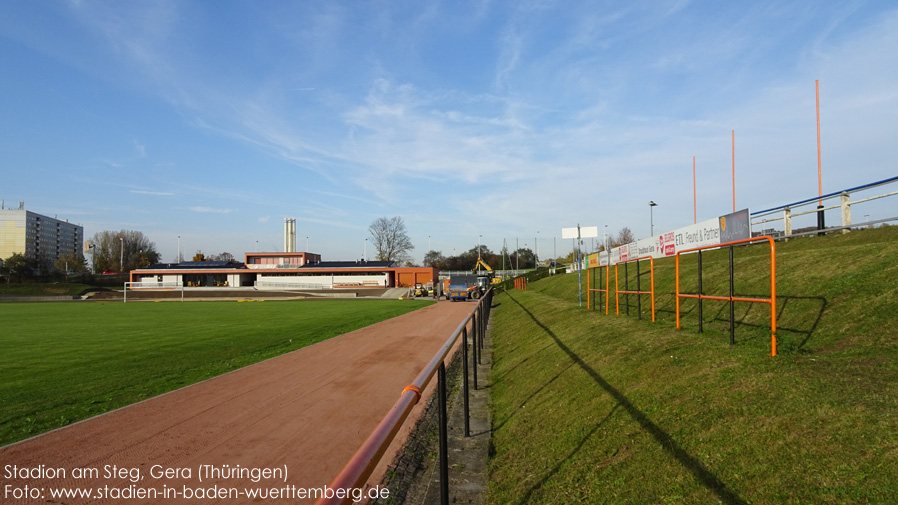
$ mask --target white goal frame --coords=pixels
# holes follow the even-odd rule
[[[133,290],[148,290],[165,291],[180,290],[181,294],[181,301],[184,302],[184,288],[182,283],[175,281],[159,282],[153,281],[149,282],[145,281],[138,281],[134,282],[124,282],[124,290],[123,303],[127,303],[127,293],[129,289]]]

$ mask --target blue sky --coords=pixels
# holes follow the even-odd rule
[[[653,212],[655,231],[673,230],[693,222],[692,157],[696,156],[699,221],[732,211],[732,133],[735,129],[736,206],[760,210],[817,194],[816,78],[820,80],[823,193],[898,176],[898,7],[891,1],[712,2],[708,1],[590,2],[585,1],[135,2],[71,1],[0,2],[0,196],[9,208],[24,200],[27,209],[82,224],[88,237],[102,230],[135,229],[147,234],[167,261],[174,260],[178,239],[185,254],[282,250],[284,217],[297,218],[297,245],[335,261],[362,257],[368,225],[379,216],[403,216],[419,261],[429,247],[451,256],[482,242],[497,251],[504,241],[532,248],[538,232],[541,256],[569,250],[560,229],[580,224],[614,232],[627,225],[639,237],[649,236],[649,199],[658,203]],[[896,204],[888,199],[855,207],[854,219],[894,217]]]

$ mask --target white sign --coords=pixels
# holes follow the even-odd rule
[[[584,227],[562,228],[562,238],[565,239],[590,238],[594,238],[598,236],[598,228],[594,226],[592,227]]]

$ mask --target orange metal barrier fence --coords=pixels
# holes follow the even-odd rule
[[[527,281],[526,277],[521,277],[514,279],[515,288],[519,290],[526,290],[527,282]]]
[[[637,309],[639,318],[641,319],[641,299],[640,295],[646,294],[651,295],[651,301],[652,321],[655,322],[655,305],[654,282],[654,262],[652,256],[645,256],[620,262],[615,264],[615,285],[616,307],[617,316],[620,314],[619,299],[620,294],[628,295],[633,294],[637,294]],[[641,291],[640,280],[639,261],[649,260],[650,264],[651,282],[651,287],[650,291]],[[627,275],[627,263],[635,263],[637,268],[637,286],[636,290],[629,290],[629,279]],[[618,271],[619,265],[624,265],[625,289],[619,290]],[[626,311],[629,316],[629,302],[626,298]]]
[[[480,351],[483,347],[483,338],[489,318],[493,293],[491,288],[452,333],[446,342],[410,385],[403,390],[395,404],[330,485],[330,489],[337,491],[331,495],[318,500],[315,505],[331,505],[351,503],[353,490],[362,488],[414,407],[435,374],[438,374],[438,394],[439,403],[440,447],[439,451],[441,498],[441,503],[448,503],[448,464],[445,361],[460,335],[464,338],[461,344],[463,356],[463,387],[465,416],[465,437],[470,436],[468,409],[468,323],[471,322],[474,372],[473,377],[475,390],[477,386],[476,364],[480,362]]]
[[[677,252],[676,257],[676,328],[681,330],[680,319],[680,298],[692,298],[698,300],[699,331],[702,332],[702,307],[701,303],[703,299],[730,301],[730,336],[731,344],[734,343],[735,318],[734,311],[734,302],[768,303],[771,308],[771,356],[776,356],[776,278],[775,245],[774,240],[769,236],[762,236],[714,245],[689,249]],[[766,240],[770,243],[770,298],[760,298],[736,297],[734,293],[733,252],[733,246],[742,245]],[[702,283],[701,250],[729,247],[729,269],[730,283],[728,296],[718,296],[706,295],[702,293]],[[686,294],[680,293],[680,254],[698,252],[698,294]]]

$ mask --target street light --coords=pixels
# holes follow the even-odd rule
[[[649,201],[648,204],[650,207],[650,235],[654,237],[653,224],[653,207],[658,205],[653,201]]]
[[[540,233],[538,229],[537,233],[536,242],[536,258],[535,262],[537,267],[538,267],[539,257],[539,235]]]

